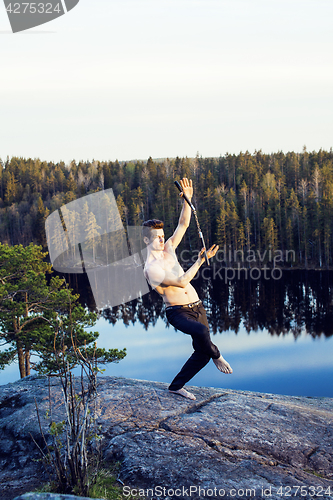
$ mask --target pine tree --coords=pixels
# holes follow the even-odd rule
[[[73,350],[73,338],[77,348],[87,348],[87,352],[91,353],[95,349],[90,344],[95,342],[98,336],[97,332],[86,332],[84,328],[91,328],[96,321],[96,314],[88,312],[77,304],[78,295],[74,295],[67,286],[64,279],[57,277],[46,278],[51,272],[51,265],[45,262],[46,252],[42,252],[42,247],[31,244],[25,248],[21,245],[11,246],[0,244],[0,337],[5,343],[7,348],[0,353],[0,369],[17,359],[21,378],[29,376],[32,368],[42,373],[56,373],[60,354],[64,356],[63,362],[69,364],[70,368],[77,364],[77,359]],[[125,356],[125,351],[109,350],[99,350],[98,356],[102,362],[108,362]],[[61,344],[63,340],[68,349],[64,354],[61,350]],[[30,361],[33,353],[39,356],[39,361],[35,362]]]
[[[274,251],[277,249],[277,231],[275,223],[273,218],[264,218],[263,225],[263,246],[266,251],[271,251],[273,255]]]
[[[230,231],[230,242],[233,248],[233,250],[237,250],[237,232],[239,221],[239,215],[238,217],[236,206],[234,202],[232,201],[229,206],[229,210],[227,210],[227,223],[228,231]]]
[[[240,249],[243,255],[245,239],[246,239],[245,235],[244,226],[242,222],[240,222],[237,231],[237,243],[238,249]]]
[[[125,204],[121,195],[118,195],[116,201],[118,209],[123,225],[129,225],[128,216],[128,210]]]
[[[14,173],[10,173],[6,188],[5,195],[4,200],[5,198],[5,203],[9,205],[14,202],[15,202],[18,192],[17,182],[15,178]]]
[[[246,219],[245,230],[246,244],[247,252],[249,255],[249,253],[251,249],[251,223],[249,218]]]
[[[291,189],[290,197],[287,201],[287,203],[291,213],[293,224],[294,229],[297,235],[297,239],[298,243],[297,248],[300,261],[301,263],[302,261],[301,250],[301,245],[300,240],[301,242],[300,225],[300,205],[296,194],[294,190],[295,189]]]
[[[78,253],[77,249],[79,241],[80,235],[80,229],[81,225],[80,214],[74,210],[68,210],[65,205],[62,209],[62,213],[66,226],[67,233],[70,235],[68,242],[70,244],[71,256],[72,262],[75,267],[77,263],[78,258],[81,266],[81,259]]]
[[[287,221],[286,228],[287,246],[287,250],[293,250],[294,248],[293,228],[293,227],[291,219],[292,218],[288,218]]]
[[[305,205],[302,210],[302,217],[303,235],[303,239],[302,244],[304,252],[304,258],[305,268],[309,267],[308,266],[308,231],[307,212],[307,208]]]
[[[226,231],[226,223],[227,213],[224,207],[225,205],[224,201],[223,200],[223,204],[220,210],[220,212],[219,216],[217,220],[217,244],[223,249],[225,248],[227,244]]]
[[[37,207],[37,211],[36,220],[34,228],[34,233],[37,243],[43,247],[44,249],[47,247],[45,231],[45,225],[46,215],[46,210],[42,199],[40,195],[38,198]]]
[[[87,225],[85,229],[86,236],[85,247],[92,250],[92,260],[94,264],[96,260],[97,245],[101,242],[101,238],[100,233],[101,227],[97,224],[95,215],[91,211],[88,216],[88,221]]]

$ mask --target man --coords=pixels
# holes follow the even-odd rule
[[[194,287],[190,283],[204,261],[204,247],[200,252],[195,263],[185,272],[179,264],[175,251],[182,239],[190,223],[191,210],[188,204],[184,201],[178,225],[172,236],[164,243],[163,222],[156,219],[143,222],[143,240],[147,246],[147,257],[144,270],[144,274],[150,283],[162,297],[166,306],[166,313],[169,323],[182,332],[191,335],[194,351],[170,385],[169,391],[192,400],[196,399],[194,395],[185,389],[184,385],[212,359],[219,370],[224,373],[231,374],[233,370],[221,355],[217,347],[211,341],[206,313]],[[184,177],[180,182],[184,194],[191,200],[193,193],[192,181]],[[207,252],[207,258],[211,258],[217,253],[218,245],[213,245]]]

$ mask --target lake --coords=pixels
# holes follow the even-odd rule
[[[193,378],[189,385],[254,391],[298,396],[321,397],[333,397],[333,273],[329,271],[307,271],[285,270],[280,279],[246,279],[246,275],[241,275],[230,281],[223,276],[215,279],[203,279],[199,276],[192,282],[204,303],[211,328],[212,339],[234,370],[234,374],[226,375],[219,372],[212,361],[198,374]],[[127,357],[120,362],[107,365],[104,374],[170,383],[173,378],[192,352],[191,338],[167,324],[162,299],[154,291],[143,297],[113,308],[103,310],[93,330],[100,333],[98,346],[108,348],[127,348]],[[94,300],[86,277],[71,276],[71,286],[80,293],[82,303],[93,310]],[[18,380],[18,365],[12,365],[0,374],[0,384]]]

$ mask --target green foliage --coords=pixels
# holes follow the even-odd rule
[[[0,243],[0,336],[9,347],[6,351],[0,353],[0,368],[18,358],[21,378],[29,375],[31,365],[40,373],[54,374],[60,378],[63,394],[66,419],[56,423],[52,418],[51,392],[49,387],[49,402],[50,408],[46,416],[50,421],[49,430],[54,445],[49,445],[43,433],[39,411],[36,405],[38,420],[40,427],[44,450],[35,442],[41,452],[46,469],[50,471],[50,477],[56,491],[63,493],[77,492],[81,496],[86,496],[91,486],[95,484],[100,462],[100,450],[99,443],[102,437],[96,422],[97,375],[100,370],[98,365],[121,360],[126,354],[126,350],[119,351],[115,349],[108,350],[97,348],[96,341],[98,332],[87,332],[85,328],[91,328],[96,323],[96,314],[86,311],[78,302],[78,295],[74,295],[62,278],[52,276],[48,281],[47,275],[51,273],[51,265],[44,261],[47,254],[38,246],[31,244],[27,247],[20,245],[10,246]],[[78,364],[81,368],[81,377],[78,382],[71,371]],[[39,355],[39,361],[33,364],[30,359],[32,353]],[[42,212],[42,202],[38,204]]]
[[[2,352],[0,352],[0,369],[4,369],[6,366],[14,361],[16,354],[16,349],[14,348],[10,348]]]
[[[0,243],[0,338],[7,344],[8,348],[0,354],[0,369],[18,358],[21,378],[30,374],[30,369],[33,368],[42,374],[52,374],[57,373],[60,364],[68,364],[71,370],[77,363],[76,349],[81,350],[87,356],[93,356],[96,362],[95,371],[98,365],[120,360],[126,355],[126,350],[120,350],[113,349],[107,350],[94,347],[98,336],[98,332],[87,332],[86,329],[94,326],[97,318],[96,314],[88,311],[78,304],[78,295],[73,294],[66,284],[65,280],[54,276],[48,279],[47,275],[51,273],[51,265],[43,260],[47,254],[38,246],[31,244],[27,247],[20,245],[11,247]],[[30,357],[34,354],[38,355],[38,361],[32,362]]]
[[[101,426],[97,426],[97,374],[99,370],[98,365],[102,362],[108,362],[121,359],[125,354],[124,350],[119,356],[117,350],[107,351],[103,349],[97,349],[96,342],[93,349],[87,346],[81,347],[78,342],[80,328],[76,328],[79,322],[85,318],[85,311],[80,306],[73,309],[70,302],[68,312],[64,321],[58,317],[54,320],[59,324],[54,329],[54,358],[51,362],[47,356],[48,372],[52,371],[60,379],[63,397],[65,420],[57,422],[52,419],[52,400],[51,389],[49,385],[49,409],[45,417],[50,420],[49,431],[54,443],[49,446],[42,429],[41,420],[38,408],[36,403],[37,416],[43,443],[41,448],[33,438],[40,451],[54,491],[61,493],[75,493],[81,496],[88,496],[90,489],[96,484],[101,463],[101,444],[103,437],[101,433]],[[77,365],[81,367],[81,378],[75,378],[71,368]]]
[[[124,500],[124,497],[122,493],[122,488],[116,477],[118,473],[120,465],[120,462],[116,462],[112,464],[104,465],[103,468],[98,471],[94,484],[91,485],[88,492],[88,497],[90,498],[112,500]],[[51,493],[56,491],[57,487],[56,483],[51,481],[43,485],[44,486],[36,491],[39,493]],[[133,500],[138,498],[131,495],[126,497],[130,500]],[[73,494],[78,495],[78,489],[74,488]]]
[[[120,485],[117,481],[115,477],[118,468],[117,465],[119,464],[115,464],[115,466],[110,470],[105,468],[100,470],[97,476],[95,484],[90,487],[89,492],[89,498],[94,498],[112,500],[124,500],[124,497],[122,493],[122,489]],[[135,497],[130,496],[129,499],[131,500]]]

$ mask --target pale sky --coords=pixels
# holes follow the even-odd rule
[[[215,156],[261,149],[267,153],[279,151],[301,151],[305,144],[309,151],[333,148],[333,0],[80,0],[79,4],[67,14],[49,23],[25,32],[12,34],[3,1],[0,5],[0,117],[0,157],[4,160],[8,156],[38,157],[44,160],[123,160],[183,156]]]

